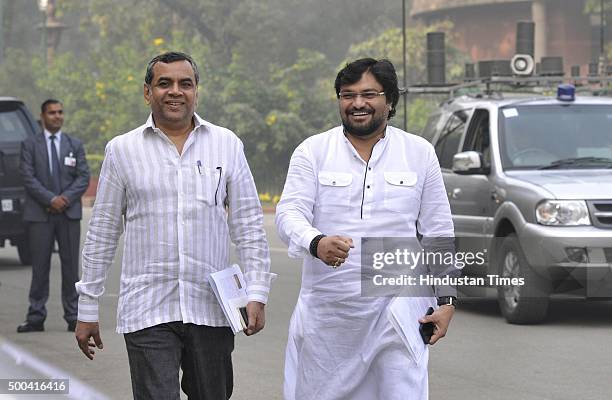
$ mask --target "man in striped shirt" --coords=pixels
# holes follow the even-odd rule
[[[229,241],[235,242],[238,255],[245,272],[249,302],[247,335],[255,334],[264,327],[264,308],[273,274],[269,273],[269,255],[263,224],[263,216],[254,182],[244,154],[241,141],[230,131],[201,119],[195,112],[199,77],[196,64],[188,55],[181,53],[165,53],[150,60],[145,77],[144,97],[152,112],[145,124],[113,139],[107,145],[96,199],[84,247],[82,280],[75,285],[80,295],[76,336],[80,348],[89,359],[94,358],[94,348],[102,348],[98,320],[98,302],[104,291],[104,282],[113,258],[120,234],[126,230],[117,318],[117,332],[124,334],[130,366],[134,399],[179,399],[179,367],[184,371],[180,386],[190,399],[225,399],[231,397],[233,385],[231,355],[234,345],[234,336],[208,282],[210,273],[226,268],[229,263]]]

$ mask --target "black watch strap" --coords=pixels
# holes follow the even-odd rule
[[[439,297],[437,302],[438,306],[446,305],[450,305],[456,308],[457,300],[458,299],[454,296],[441,296],[443,297]]]
[[[309,251],[312,256],[316,258],[318,258],[317,253],[318,244],[322,238],[326,237],[326,235],[322,234],[315,236],[311,242],[309,247]]]

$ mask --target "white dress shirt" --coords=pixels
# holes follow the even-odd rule
[[[263,223],[263,216],[254,182],[238,137],[230,131],[212,124],[195,115],[195,127],[186,140],[181,155],[165,134],[155,127],[151,115],[143,126],[114,138],[107,144],[95,203],[84,246],[82,278],[76,285],[79,296],[78,320],[88,322],[98,321],[98,299],[104,294],[104,284],[121,232],[126,229],[117,317],[117,333],[129,333],[166,322],[176,321],[212,326],[229,326],[208,281],[210,273],[229,267],[230,239],[234,242],[245,277],[249,300],[266,303],[273,274],[269,273],[269,253]]]
[[[51,142],[50,138],[53,134],[46,129],[44,129],[44,135],[46,140],[47,150],[49,162],[49,171],[53,171],[52,159],[51,148]],[[54,141],[55,149],[59,161],[60,153],[60,146],[62,135],[61,129],[53,135],[56,137]],[[60,159],[60,163],[62,162]]]
[[[300,144],[292,156],[284,189],[276,213],[276,223],[279,236],[289,247],[290,257],[304,257],[301,291],[290,324],[285,366],[284,398],[304,400],[375,398],[389,398],[375,387],[384,385],[381,377],[371,372],[372,364],[388,363],[389,390],[411,399],[426,399],[427,359],[419,366],[410,365],[400,340],[385,315],[391,297],[361,297],[361,237],[416,237],[417,229],[424,237],[452,237],[454,233],[450,209],[437,158],[433,148],[426,140],[393,127],[387,127],[385,136],[375,144],[369,162],[364,161],[343,133],[341,126],[324,133],[310,137]],[[309,245],[313,238],[320,234],[351,236],[355,245],[344,264],[334,270],[309,254]],[[410,376],[403,375],[393,365],[402,363],[411,369]]]

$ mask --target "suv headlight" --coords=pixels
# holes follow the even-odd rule
[[[536,219],[538,223],[550,226],[568,226],[591,225],[587,206],[585,201],[575,200],[545,200],[536,207]]]

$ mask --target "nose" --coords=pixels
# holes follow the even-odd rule
[[[169,90],[169,94],[172,95],[180,95],[181,93],[180,87],[178,82],[174,82],[176,83],[171,84]]]
[[[365,101],[363,97],[359,94],[357,94],[353,101],[353,106],[357,108],[360,108],[364,106],[365,105]]]

